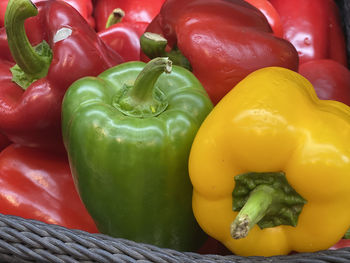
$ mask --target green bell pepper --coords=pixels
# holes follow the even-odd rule
[[[181,67],[173,66],[169,58],[156,58],[148,63],[138,62],[127,62],[107,70],[97,77],[85,77],[73,83],[67,91],[62,104],[62,129],[64,141],[68,154],[73,176],[82,200],[102,233],[131,240],[184,251],[194,250],[202,245],[206,236],[197,224],[192,211],[192,187],[188,174],[188,159],[191,146],[196,133],[201,124],[213,107],[205,90],[192,73]]]

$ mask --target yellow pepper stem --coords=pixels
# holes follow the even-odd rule
[[[278,195],[278,191],[272,187],[265,185],[258,185],[251,193],[246,203],[237,216],[234,221],[231,225],[231,235],[234,239],[238,239],[243,238],[247,236],[251,228],[261,220],[266,214],[269,208],[273,203],[274,195]]]
[[[231,235],[234,239],[238,239],[246,237],[252,227],[256,224],[261,228],[266,228],[281,225],[286,225],[297,226],[298,219],[306,200],[301,196],[289,185],[284,172],[264,172],[260,173],[254,172],[249,173],[241,174],[234,177],[235,181],[235,187],[232,194],[233,200],[233,211],[240,211],[231,225]]]

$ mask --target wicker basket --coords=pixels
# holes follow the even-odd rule
[[[59,226],[46,224],[38,221],[25,219],[13,216],[0,215],[0,262],[22,263],[35,262],[53,262],[66,263],[89,262],[108,263],[115,262],[122,263],[133,262],[144,263],[148,262],[163,263],[177,263],[181,262],[188,263],[237,263],[268,262],[272,263],[276,262],[295,263],[330,263],[328,262],[341,263],[350,262],[350,248],[346,248],[335,250],[328,250],[312,253],[299,253],[286,256],[260,257],[244,257],[233,255],[224,256],[218,255],[205,255],[189,252],[180,252],[169,249],[165,249],[150,245],[138,243],[128,240],[117,238],[112,238],[108,236],[100,234],[92,234],[78,230],[72,230]]]
[[[205,255],[189,252],[179,252],[174,250],[161,248],[146,244],[137,243],[129,240],[114,238],[100,234],[92,234],[82,231],[69,229],[55,225],[51,225],[33,220],[29,220],[14,216],[0,215],[0,262],[22,263],[26,262],[57,262],[61,263],[94,262],[103,263],[118,262],[123,263],[130,262],[147,263],[145,262],[168,263],[176,263],[180,262],[189,263],[237,263],[268,262],[272,263],[276,262],[301,263],[350,263],[350,247],[334,250],[328,250],[311,253],[298,253],[286,256],[260,257],[244,257],[233,255],[226,256],[209,254]],[[350,66],[350,0],[336,0],[340,10],[345,33],[347,40],[348,63]]]

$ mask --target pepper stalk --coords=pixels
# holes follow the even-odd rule
[[[159,77],[162,73],[171,73],[172,67],[172,61],[165,57],[159,57],[148,62],[141,72],[140,72],[133,85],[124,85],[124,89],[117,93],[113,100],[113,106],[128,116],[141,117],[149,117],[156,116],[163,112],[168,107],[168,102],[163,92],[155,86],[156,83]]]
[[[163,37],[161,35],[149,32],[145,32],[140,39],[140,45],[143,52],[151,59],[158,57],[169,57],[175,66],[176,65],[181,66],[191,71],[193,70],[189,61],[181,52],[175,45],[170,51],[166,51],[167,44],[168,44],[167,40]]]
[[[25,90],[29,86],[35,81],[46,76],[50,66],[52,58],[52,52],[48,44],[45,40],[36,46],[34,48],[30,43],[26,34],[24,24],[25,20],[38,14],[38,8],[29,0],[9,0],[5,14],[5,26],[10,50],[14,60],[17,64],[10,69],[13,75],[13,81],[15,82]]]
[[[298,194],[289,184],[283,172],[259,173],[252,172],[235,176],[236,185],[233,191],[233,211],[240,211],[231,225],[231,235],[234,239],[238,239],[246,237],[253,226],[257,224],[261,229],[281,225],[286,225],[297,226],[298,218],[306,201],[303,197]]]
[[[118,23],[122,21],[123,17],[125,16],[125,12],[120,8],[115,8],[108,17],[106,23],[105,27],[106,29],[112,26],[113,25]]]

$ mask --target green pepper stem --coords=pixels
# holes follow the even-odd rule
[[[124,85],[124,90],[120,93],[117,94],[113,100],[113,105],[126,115],[136,117],[150,117],[158,115],[165,110],[168,105],[167,99],[163,92],[155,85],[158,79],[162,73],[171,73],[172,67],[172,61],[165,57],[159,57],[149,61],[139,74],[132,86]]]
[[[147,101],[153,99],[153,92],[155,84],[162,73],[170,73],[172,69],[172,61],[165,57],[159,57],[154,59],[147,63],[143,70],[141,71],[136,79],[130,94],[135,100],[142,101]]]
[[[191,65],[187,58],[185,57],[177,47],[173,47],[171,51],[167,52],[166,50],[167,44],[167,40],[163,37],[161,35],[149,32],[145,32],[140,39],[140,44],[142,51],[145,55],[151,59],[158,57],[168,57],[172,61],[174,65],[177,65],[185,68],[191,71]]]
[[[247,201],[236,217],[234,221],[231,225],[231,235],[234,239],[238,239],[243,238],[247,236],[251,228],[261,220],[266,214],[268,210],[273,203],[273,200],[280,198],[275,195],[278,195],[278,191],[272,187],[265,185],[259,185],[251,192]]]
[[[118,23],[121,22],[121,21],[125,15],[125,13],[122,9],[118,8],[117,8],[112,11],[112,13],[108,16],[107,21],[105,27],[106,29],[113,25]]]

